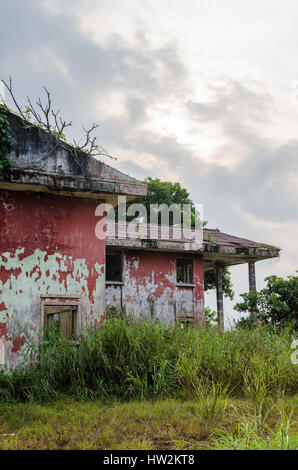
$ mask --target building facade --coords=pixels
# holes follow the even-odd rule
[[[119,311],[125,311],[126,315],[141,319],[145,318],[157,320],[169,325],[177,321],[204,325],[204,267],[202,254],[190,254],[170,252],[138,250],[112,250],[107,248],[106,269],[106,306],[108,311],[109,307],[115,307]]]
[[[84,327],[99,326],[111,309],[139,319],[145,318],[159,320],[169,325],[176,321],[204,326],[204,270],[216,269],[219,325],[223,328],[222,267],[248,262],[250,271],[250,289],[255,289],[254,262],[260,260],[278,256],[278,248],[223,234],[217,230],[205,230],[205,239],[199,248],[185,240],[159,234],[153,240],[148,232],[137,238],[113,236],[107,232],[104,238],[97,237],[96,228],[99,222],[105,223],[105,214],[96,210],[104,202],[116,208],[119,196],[126,196],[128,203],[147,194],[146,185],[79,151],[39,128],[24,122],[15,114],[8,114],[13,145],[10,157],[15,164],[9,176],[0,178],[0,365],[8,370],[31,361],[27,346],[28,342],[37,342],[45,327],[55,322],[63,335],[68,338],[78,337]]]
[[[63,334],[69,337],[79,334],[84,326],[100,325],[103,320],[105,309],[105,241],[96,237],[95,229],[102,216],[96,216],[96,207],[104,201],[115,206],[118,195],[125,195],[129,201],[146,194],[146,185],[80,152],[73,153],[72,147],[58,140],[53,136],[34,126],[25,126],[19,117],[9,113],[10,130],[14,141],[10,157],[15,165],[9,178],[0,178],[0,321],[1,364],[10,369],[29,361],[26,343],[37,340],[45,326],[55,320]]]

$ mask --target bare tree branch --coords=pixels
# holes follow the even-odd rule
[[[25,117],[20,106],[18,104],[15,98],[12,87],[12,80],[10,75],[9,80],[9,84],[7,84],[2,78],[1,80],[4,85],[9,92],[18,111],[25,120]]]
[[[44,124],[41,117],[39,113],[37,113],[28,96],[27,98],[28,103],[29,105],[29,109],[28,107],[26,108],[27,112],[29,111],[33,116],[35,120],[40,126],[44,127]]]
[[[40,98],[38,100],[36,103],[39,107],[41,110],[45,119],[45,124],[48,131],[51,131],[52,127],[50,121],[51,101],[50,93],[49,92],[46,87],[44,87],[47,97],[47,103],[44,107],[43,105]]]
[[[44,89],[46,96],[46,101],[44,105],[40,98],[39,98],[34,107],[29,97],[27,97],[27,104],[24,111],[19,105],[15,97],[13,90],[11,77],[9,77],[9,83],[6,83],[2,78],[2,82],[8,91],[18,112],[25,121],[30,121],[30,118],[33,118],[32,125],[37,125],[43,129],[61,139],[66,140],[64,134],[64,130],[72,125],[71,121],[68,122],[64,120],[59,116],[60,110],[55,111],[52,106],[52,101],[50,93],[45,86]],[[83,128],[85,134],[83,144],[80,145],[80,142],[73,141],[75,148],[92,156],[108,156],[108,157],[116,160],[116,158],[109,155],[107,151],[97,143],[97,136],[91,136],[92,132],[100,126],[94,122],[90,129]],[[3,99],[0,94],[0,97],[5,106],[7,107]]]
[[[81,145],[74,140],[74,144],[77,149],[83,151],[84,151],[93,156],[106,156],[112,159],[117,160],[117,158],[113,157],[101,146],[96,142],[96,136],[92,138],[91,134],[99,125],[94,123],[93,124],[90,129],[87,129],[83,127],[83,129],[85,133],[85,140],[83,144],[81,144]]]

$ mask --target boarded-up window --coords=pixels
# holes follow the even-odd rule
[[[44,321],[45,331],[49,330],[52,326],[56,325],[56,327],[62,336],[67,339],[73,339],[76,335],[76,325],[77,307],[69,305],[60,305],[56,306],[44,306]]]
[[[192,259],[188,259],[178,258],[177,261],[177,283],[190,284],[194,281],[192,279],[193,277],[193,264]]]
[[[106,256],[106,281],[118,282],[122,282],[122,262],[123,264],[122,254],[114,253],[107,253]]]
[[[175,301],[174,306],[175,320],[183,325],[194,325],[195,321],[195,305],[193,301]]]

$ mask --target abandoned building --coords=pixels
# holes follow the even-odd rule
[[[279,256],[278,248],[223,234],[217,230],[207,230],[211,235],[199,251],[190,251],[186,241],[173,238],[152,240],[147,236],[137,239],[120,239],[107,235],[105,240],[97,239],[94,228],[99,219],[95,212],[99,202],[106,202],[115,206],[119,195],[125,195],[129,202],[146,195],[146,184],[130,177],[82,152],[74,152],[72,147],[64,142],[60,142],[52,135],[35,126],[25,127],[22,120],[14,114],[9,114],[10,131],[13,138],[13,145],[10,157],[15,164],[9,178],[0,177],[0,349],[2,348],[2,364],[11,369],[28,361],[25,340],[38,340],[40,332],[52,321],[56,321],[62,334],[68,337],[78,336],[84,326],[100,325],[104,318],[106,308],[122,309],[128,315],[155,318],[170,324],[176,320],[204,324],[204,270],[217,268],[217,299],[219,324],[223,326],[222,267],[248,262],[249,270],[250,289],[255,289],[254,262],[260,260]]]

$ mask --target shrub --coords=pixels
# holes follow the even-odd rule
[[[286,279],[274,275],[266,278],[267,286],[259,292],[253,291],[247,293],[241,294],[243,301],[235,305],[235,310],[242,312],[250,312],[254,311],[256,315],[255,319],[260,322],[280,328],[286,327],[290,325],[293,330],[298,330],[298,276],[294,275],[290,276]],[[254,317],[251,316],[247,319],[242,319],[239,325],[252,327],[254,323]]]
[[[205,309],[205,326],[208,327],[213,326],[217,324],[217,312],[213,310],[208,306],[206,306]]]
[[[237,396],[248,395],[261,402],[264,394],[274,396],[284,392],[290,394],[295,393],[298,384],[297,367],[289,361],[291,352],[290,345],[292,340],[288,332],[278,334],[263,327],[248,331],[242,329],[222,332],[215,328],[206,329],[173,327],[168,327],[156,322],[143,322],[129,321],[122,318],[113,318],[106,321],[100,328],[85,331],[78,342],[65,340],[54,331],[43,337],[39,345],[29,345],[36,357],[34,365],[23,369],[17,369],[9,373],[0,372],[0,399],[5,400],[15,400],[22,401],[30,399],[50,400],[66,394],[81,400],[95,399],[101,397],[113,396],[121,399],[136,398],[153,398],[169,396],[176,396],[203,400],[201,390],[225,390],[226,394]]]

